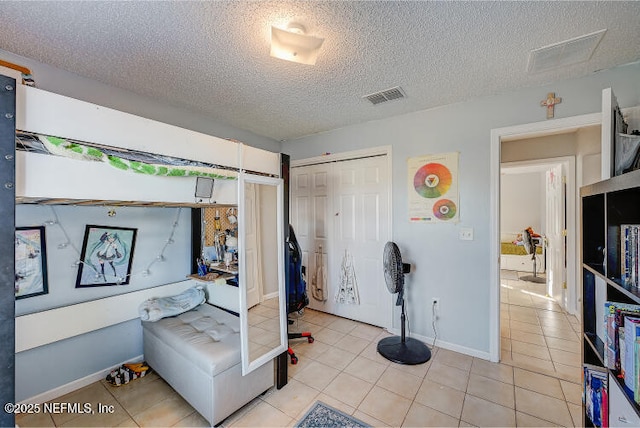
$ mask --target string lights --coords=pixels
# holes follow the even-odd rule
[[[166,259],[164,253],[168,245],[172,244],[175,242],[173,238],[177,227],[179,225],[179,221],[182,208],[179,208],[177,213],[176,218],[172,225],[172,227],[168,238],[166,239],[165,244],[161,250],[159,255],[153,260],[151,262],[143,272],[142,275],[147,276],[151,275],[151,268],[155,263],[160,262],[164,262]]]
[[[168,246],[175,243],[174,236],[179,223],[182,208],[178,208],[175,220],[174,220],[168,237],[159,254],[148,264],[146,268],[140,272],[127,274],[123,277],[115,277],[116,284],[120,285],[129,277],[139,275],[143,277],[147,277],[151,275],[151,267],[156,263],[165,262],[167,259],[164,254]],[[43,223],[48,226],[57,225],[60,229],[65,237],[66,241],[57,245],[58,250],[62,250],[71,247],[78,256],[78,259],[70,266],[75,269],[82,264],[92,270],[97,278],[101,277],[102,273],[97,270],[92,264],[87,262],[81,258],[81,253],[75,245],[73,245],[65,228],[61,222],[53,206],[49,205],[53,214],[54,219],[48,220]],[[107,214],[112,217],[111,211]],[[113,217],[115,214],[115,209],[114,212]]]

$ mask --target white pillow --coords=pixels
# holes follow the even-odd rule
[[[206,298],[202,286],[191,288],[178,295],[160,298],[154,298],[146,300],[139,306],[138,310],[141,320],[146,321],[154,322],[166,317],[178,315],[188,311],[204,303]]]

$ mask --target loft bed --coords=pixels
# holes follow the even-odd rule
[[[18,137],[29,136],[33,138],[53,137],[93,148],[104,148],[132,153],[197,163],[204,170],[211,169],[213,175],[225,176],[229,179],[215,180],[216,204],[237,204],[237,184],[231,183],[240,171],[280,177],[280,155],[232,141],[203,134],[22,85],[17,86],[16,128],[19,132]],[[45,156],[41,151],[19,151],[16,155],[16,194],[18,203],[43,202],[48,198],[82,202],[124,201],[131,205],[153,202],[193,207],[197,202],[192,195],[197,176],[186,176],[179,183],[169,177],[150,177],[143,174],[119,174],[123,171],[108,171],[112,167],[106,162],[81,162],[82,157]],[[90,185],[91,180],[104,175],[117,184],[112,186]]]
[[[22,204],[89,205],[189,207],[194,208],[219,203],[215,200],[206,200],[194,197],[194,184],[198,177],[213,179],[216,184],[216,196],[227,203],[235,203],[237,170],[176,158],[71,141],[66,139],[16,131],[17,184],[16,203]]]
[[[528,254],[526,249],[521,241],[522,231],[518,232],[501,232],[500,249],[500,265],[501,269],[517,271],[531,272],[533,269],[533,262],[531,254]],[[544,266],[545,256],[545,250],[544,245],[541,247],[536,247],[536,257],[538,261],[536,264],[536,273],[543,273],[545,270]]]
[[[281,161],[280,154],[251,147],[238,142],[218,138],[26,86],[16,85],[16,204],[99,206],[174,207],[200,208],[234,206],[241,207],[244,196],[242,183],[252,176],[275,180],[280,177]],[[16,352],[24,351],[138,318],[137,305],[149,297],[162,297],[177,294],[195,285],[198,281],[186,280],[101,299],[16,317]],[[273,366],[268,354],[251,367],[245,354],[246,330],[246,308],[240,311],[240,337],[238,347],[242,346],[242,371],[239,364],[223,373],[214,372],[198,379],[189,379],[188,385],[180,384],[182,376],[162,371],[177,367],[174,361],[158,359],[158,373],[176,381],[174,387],[212,424],[220,422],[220,418],[273,384]],[[212,198],[195,197],[197,177],[214,178]],[[232,389],[234,385],[243,385],[244,395],[236,394],[233,399],[210,396]],[[244,286],[241,281],[238,293],[242,308]],[[78,324],[77,319],[87,320]]]

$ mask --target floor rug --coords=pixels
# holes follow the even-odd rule
[[[308,427],[325,427],[329,428],[334,427],[370,427],[370,426],[359,420],[336,409],[320,401],[316,401],[309,410],[297,423],[295,427],[305,428]]]

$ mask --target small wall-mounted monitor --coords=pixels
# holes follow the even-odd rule
[[[204,177],[197,177],[196,179],[195,198],[204,198],[209,199],[212,197],[214,182],[214,178]]]

